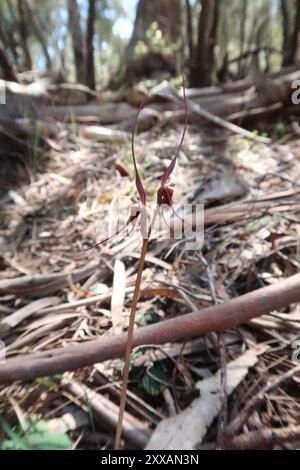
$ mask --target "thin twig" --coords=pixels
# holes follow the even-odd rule
[[[219,415],[218,424],[218,434],[217,438],[218,446],[220,449],[224,448],[224,434],[226,431],[227,424],[228,404],[227,379],[227,365],[226,350],[225,337],[223,332],[218,334],[218,341],[220,361],[220,393],[221,407]]]
[[[224,333],[220,332],[218,335],[218,345],[220,361],[220,395],[221,407],[219,415],[218,424],[218,433],[217,438],[218,448],[224,448],[224,434],[226,429],[227,423],[228,396],[227,389],[227,371],[226,346]],[[204,256],[200,253],[198,255],[205,267],[207,272],[209,286],[212,298],[215,305],[219,304],[217,296],[211,268]]]
[[[227,436],[231,436],[237,433],[241,428],[246,421],[250,414],[253,410],[258,408],[264,400],[267,393],[271,392],[278,387],[291,378],[300,371],[300,365],[298,365],[277,378],[273,382],[266,385],[249,401],[247,403],[243,409],[234,420],[229,425],[226,432]]]

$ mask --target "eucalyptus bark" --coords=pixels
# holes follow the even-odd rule
[[[186,30],[187,40],[189,55],[189,62],[191,66],[191,64],[193,59],[194,51],[193,34],[192,19],[192,14],[190,0],[186,0]]]
[[[296,6],[294,22],[293,29],[291,36],[290,46],[287,65],[290,65],[295,64],[297,56],[298,45],[299,41],[300,21],[300,0],[296,0]]]
[[[159,30],[161,31],[165,39],[170,43],[175,43],[181,39],[181,27],[182,21],[181,0],[139,0],[137,6],[133,32],[128,46],[126,52],[126,60],[129,62],[134,59],[134,52],[136,44],[140,41],[148,42],[146,34],[151,25],[154,21],[157,22]]]
[[[289,26],[290,22],[289,11],[287,3],[287,0],[281,0],[281,4],[280,2],[281,7],[282,27],[282,52],[283,56],[282,63],[283,66],[286,65],[287,57],[288,57],[289,45]]]
[[[17,7],[18,5],[19,20],[18,18],[19,24],[19,29],[21,41],[20,47],[22,48],[24,55],[24,65],[27,71],[32,69],[32,62],[28,44],[28,39],[29,35],[27,27],[27,21],[25,7],[23,0],[18,0]]]
[[[214,61],[214,51],[216,43],[219,19],[219,14],[220,0],[203,0],[198,26],[198,37],[197,46],[194,54],[193,63],[191,68],[190,79],[191,86],[197,87],[211,86],[215,59]]]
[[[86,85],[94,91],[96,87],[95,78],[95,73],[94,52],[94,43],[93,45],[95,29],[94,31],[94,25],[96,13],[96,4],[95,0],[89,0],[89,6],[87,23],[86,46]]]
[[[11,31],[8,35],[7,26],[7,22],[6,18],[1,17],[3,18],[0,18],[0,40],[5,48],[10,50],[16,67],[18,67],[19,59],[18,53],[17,52],[17,44]],[[9,29],[9,24],[8,27]]]
[[[39,42],[41,46],[45,58],[46,64],[48,69],[51,70],[52,66],[51,59],[48,50],[47,45],[47,41],[44,34],[43,27],[42,27],[40,19],[37,13],[33,11],[30,5],[27,0],[23,0],[23,5],[27,15],[27,17],[32,27],[34,34]]]
[[[77,1],[75,0],[68,0],[68,9],[69,23],[70,33],[72,40],[73,51],[75,66],[76,75],[76,79],[78,83],[85,83],[85,61],[83,49],[83,44],[82,33],[80,23],[80,18]]]
[[[297,53],[299,40],[300,24],[300,0],[295,0],[295,7],[294,20],[291,26],[292,21],[290,15],[290,11],[288,6],[292,2],[285,0],[281,0],[282,25],[283,31],[283,39],[282,50],[283,56],[282,65],[286,66],[295,64],[297,57]]]
[[[10,63],[8,59],[7,55],[4,49],[0,43],[0,66],[2,70],[4,80],[11,81],[18,81],[14,72],[13,68]]]

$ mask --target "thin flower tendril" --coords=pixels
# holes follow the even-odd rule
[[[142,182],[139,173],[136,160],[135,151],[135,141],[134,143],[135,132],[137,125],[139,115],[144,106],[149,94],[150,90],[148,90],[146,96],[142,101],[140,105],[139,109],[135,118],[132,134],[131,145],[132,152],[132,156],[135,172],[135,178],[136,188],[140,198],[140,202],[145,208],[146,204],[146,193]],[[131,214],[126,223],[115,233],[109,237],[107,237],[99,242],[94,244],[86,249],[85,252],[95,247],[99,246],[117,236],[126,229],[129,224],[133,224],[136,220],[137,221],[141,214],[141,210],[134,205],[135,212]]]
[[[149,94],[149,90],[146,95],[146,96],[141,103],[135,119],[134,125],[132,133],[131,146],[132,152],[132,156],[135,172],[135,178],[136,188],[138,192],[140,199],[141,202],[143,206],[146,206],[146,193],[140,177],[137,165],[135,153],[135,143],[134,141],[135,137],[135,133],[137,126],[138,118],[141,111],[142,110],[147,99]]]
[[[183,98],[185,113],[185,120],[184,127],[180,142],[175,155],[172,160],[169,166],[166,170],[162,177],[161,186],[159,190],[161,195],[163,195],[164,199],[169,200],[172,204],[172,198],[173,192],[174,191],[170,192],[170,188],[166,188],[166,185],[167,181],[174,169],[176,164],[177,158],[182,147],[186,132],[187,128],[188,118],[188,114],[186,98],[185,89],[185,84],[184,75],[182,75],[183,87]],[[165,189],[165,191],[161,190]],[[165,201],[162,203],[166,203]]]
[[[192,228],[193,232],[194,230],[194,225],[183,218],[176,212],[173,206],[169,206],[171,209],[174,217],[175,217],[180,221],[182,225],[182,226],[183,231],[186,225]],[[173,234],[174,236],[174,224],[173,222],[173,226],[167,222],[164,212],[165,207],[165,204],[164,204],[160,206],[159,207],[159,213],[162,217],[163,220],[165,224],[170,230],[171,235]]]
[[[174,217],[176,217],[184,224],[186,223],[176,212],[173,207],[173,195],[174,191],[172,187],[166,185],[168,179],[172,173],[175,167],[178,156],[182,147],[186,132],[187,128],[188,119],[187,100],[186,102],[185,83],[184,76],[182,73],[183,89],[183,98],[185,113],[185,120],[184,127],[180,142],[176,152],[169,166],[164,173],[162,178],[161,185],[157,193],[157,202],[158,206],[162,206],[166,205],[172,208]]]
[[[91,250],[91,249],[101,245],[122,233],[131,223],[132,225],[132,230],[127,234],[129,235],[131,234],[133,229],[134,229],[134,223],[138,218],[140,215],[140,210],[135,206],[134,205],[131,211],[132,213],[124,225],[117,231],[111,235],[112,236],[107,237],[99,242],[94,244],[91,246],[85,249],[85,251]]]

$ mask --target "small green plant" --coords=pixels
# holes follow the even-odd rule
[[[143,312],[137,315],[136,322],[139,326],[144,326],[150,324],[156,323],[160,321],[160,317],[155,311],[152,307],[145,312]]]
[[[124,157],[124,162],[125,162],[127,167],[128,167],[129,176],[132,180],[134,178],[135,174],[134,166],[132,161],[132,157],[131,150],[129,150],[125,152]],[[151,162],[144,160],[140,166],[140,172],[143,177],[144,173],[148,168],[151,164]]]
[[[163,390],[167,387],[170,382],[170,379],[166,373],[164,367],[160,364],[155,364],[148,368],[143,376],[142,380],[139,386],[144,389],[149,395],[156,396],[163,392]]]
[[[135,47],[134,52],[135,57],[137,58],[149,52],[161,53],[167,55],[172,54],[179,49],[179,44],[178,42],[171,44],[168,43],[162,32],[159,28],[158,22],[153,21],[150,26],[146,33],[146,41],[138,41]]]
[[[72,110],[70,114],[71,128],[71,133],[74,141],[75,143],[78,136],[78,129],[77,118],[75,112]]]
[[[287,129],[285,124],[282,120],[278,120],[275,125],[275,133],[277,138],[281,138],[285,135],[287,134]]]
[[[255,136],[266,137],[268,137],[268,133],[266,132],[261,132],[260,134],[259,130],[255,129],[251,131],[253,132],[251,133]]]
[[[10,426],[4,418],[0,414],[0,426],[6,437],[0,444],[0,449],[3,450],[72,450],[72,444],[69,438],[65,433],[49,431],[46,421],[37,419],[33,417],[26,420],[25,425],[25,429],[19,425],[14,429]]]
[[[172,385],[172,379],[169,375],[165,366],[161,361],[153,364],[150,359],[146,364],[140,365],[135,364],[143,354],[141,350],[133,353],[131,357],[132,361],[130,368],[130,378],[131,382],[135,383],[138,389],[142,390],[149,395],[153,396],[157,396],[163,392],[165,388]]]

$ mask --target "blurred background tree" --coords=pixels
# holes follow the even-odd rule
[[[94,90],[109,83],[125,84],[136,82],[142,79],[177,76],[183,68],[189,78],[190,85],[196,87],[207,86],[219,81],[224,82],[279,69],[296,63],[299,57],[300,0],[174,0],[130,0],[126,3],[119,0],[51,0],[44,2],[37,0],[0,0],[0,75],[7,80],[24,81],[32,79],[34,70],[39,76],[50,75],[58,80],[75,81]]]

